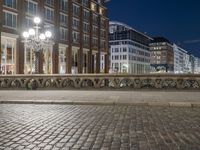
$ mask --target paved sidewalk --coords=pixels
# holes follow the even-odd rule
[[[114,105],[112,104],[119,105],[149,105],[180,106],[195,106],[200,107],[200,92],[196,91],[170,91],[164,92],[166,91],[81,91],[74,90],[72,91],[0,91],[0,103],[41,103],[48,104],[46,103],[59,104],[107,104]]]
[[[9,104],[0,104],[0,150],[200,150],[200,108],[160,107],[138,106],[107,106],[85,105],[53,105]]]

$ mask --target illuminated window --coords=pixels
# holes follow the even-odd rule
[[[100,7],[99,10],[99,12],[102,16],[104,13],[104,12],[103,8]]]
[[[95,3],[91,3],[91,9],[92,11],[96,11],[96,4]]]

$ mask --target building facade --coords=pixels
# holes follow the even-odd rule
[[[0,35],[1,39],[0,56],[0,70],[2,74],[19,74],[30,73],[33,67],[31,64],[34,59],[34,55],[32,50],[27,50],[25,54],[22,32],[33,26],[33,17],[38,16],[43,20],[42,25],[46,27],[53,32],[53,37],[54,45],[52,51],[46,50],[41,51],[40,59],[42,60],[39,66],[40,73],[48,74],[51,72],[56,74],[77,73],[100,73],[101,68],[104,72],[108,72],[108,65],[109,61],[108,50],[108,33],[109,25],[107,15],[107,9],[105,6],[105,0],[0,0],[0,15],[2,16],[0,19]],[[103,61],[104,66],[101,66],[101,61]],[[48,64],[50,69],[46,68],[48,62]]]
[[[146,74],[150,73],[150,57],[149,44],[151,40],[151,38],[144,34],[132,28],[125,24],[118,22],[110,22],[110,27],[109,32],[110,32],[109,36],[110,38],[109,42],[110,48],[110,72],[113,73],[118,73],[137,74]]]
[[[194,74],[195,72],[195,56],[191,54],[189,56],[189,73],[190,73]]]
[[[200,72],[200,58],[196,57],[193,59],[195,59],[194,62],[194,72],[195,74],[199,74]]]
[[[174,72],[175,74],[179,74],[188,73],[190,69],[190,63],[188,55],[189,57],[189,55],[187,51],[175,44],[173,44],[174,56]]]
[[[155,37],[151,43],[150,42],[151,59],[151,72],[154,73],[164,73],[168,72],[169,73],[173,73],[174,71],[174,57],[173,46],[166,38],[160,37]]]

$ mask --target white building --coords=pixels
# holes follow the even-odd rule
[[[180,47],[175,44],[173,44],[174,56],[174,72],[175,74],[179,74],[184,73],[182,74],[193,73],[191,74],[196,73],[200,73],[200,58],[194,57],[194,56],[190,54],[189,55],[187,51]]]
[[[149,45],[151,38],[144,34],[132,28],[125,24],[118,22],[110,22],[110,26],[109,30],[110,34],[110,42],[109,40],[110,48],[110,73],[118,73],[137,74],[146,74],[150,73],[150,56]]]
[[[196,74],[200,74],[200,58],[196,57],[194,59],[194,73]]]
[[[174,73],[177,74],[186,73],[190,72],[191,68],[190,66],[191,66],[189,57],[188,52],[175,44],[173,44],[174,56]]]
[[[186,54],[185,61],[185,68],[184,66],[185,72],[183,73],[192,73],[192,69],[193,71],[192,66],[192,62],[190,58],[190,55],[188,54]]]

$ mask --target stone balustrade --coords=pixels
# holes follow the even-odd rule
[[[141,89],[176,89],[185,90],[183,89],[190,90],[200,90],[200,75],[183,75],[161,74],[139,75],[128,75],[94,74],[85,74],[83,75],[5,75],[7,76],[1,75],[0,78],[0,90],[25,89],[42,89],[46,90],[55,89],[108,89],[121,89],[119,90],[128,89],[132,90]]]

